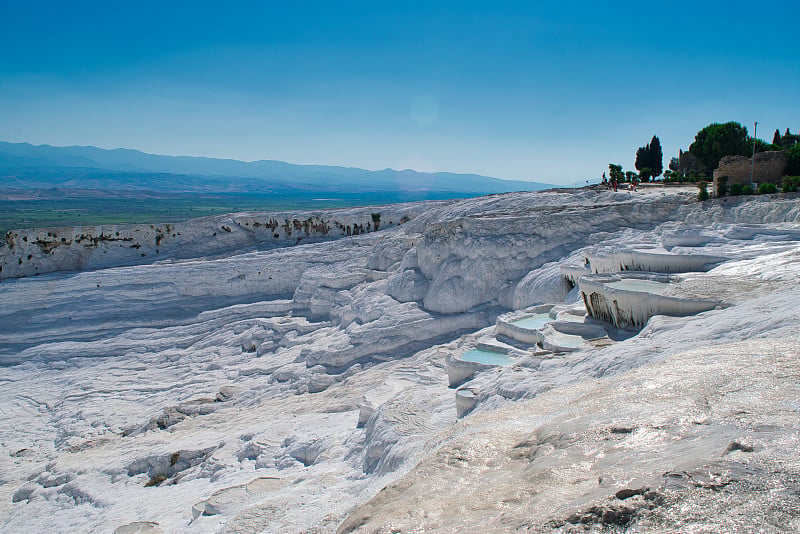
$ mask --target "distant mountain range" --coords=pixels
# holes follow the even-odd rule
[[[472,174],[434,173],[387,169],[376,171],[345,167],[314,165],[299,165],[269,160],[249,162],[201,157],[155,155],[129,149],[104,149],[78,146],[62,147],[0,142],[0,187],[22,189],[71,189],[125,191],[153,191],[161,193],[245,193],[290,195],[294,192],[307,195],[313,192],[325,194],[345,193],[349,194],[372,193],[402,194],[409,197],[429,198],[429,194],[463,196],[519,191],[530,191],[552,188],[557,186],[538,182],[505,180]]]

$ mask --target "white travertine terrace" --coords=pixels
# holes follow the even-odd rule
[[[589,270],[594,273],[612,273],[622,271],[647,271],[659,273],[678,273],[706,271],[728,259],[727,257],[696,253],[686,254],[676,254],[663,251],[657,251],[630,249],[624,249],[615,251],[600,250],[586,254]]]
[[[588,275],[580,278],[579,285],[587,311],[592,317],[610,322],[617,328],[642,328],[650,318],[656,315],[679,316],[691,315],[711,310],[720,304],[712,299],[664,295],[644,288],[629,289],[614,287],[614,283],[629,280],[656,280],[666,284],[670,280],[654,275],[630,273],[623,275]]]
[[[502,336],[506,336],[523,343],[535,345],[543,340],[538,328],[531,328],[517,325],[519,321],[532,316],[547,314],[549,321],[556,319],[548,315],[553,306],[551,303],[527,308],[524,312],[517,311],[498,317],[496,321],[496,334]]]
[[[800,342],[800,200],[790,196],[695,203],[695,192],[665,188],[621,193],[588,191],[508,194],[448,202],[320,213],[321,219],[360,224],[381,211],[381,229],[322,241],[296,243],[247,230],[275,214],[230,215],[237,227],[220,219],[182,222],[181,236],[163,235],[155,252],[155,227],[145,257],[123,257],[121,239],[137,228],[118,228],[66,246],[58,229],[19,232],[0,245],[4,279],[0,283],[0,395],[0,529],[4,532],[91,531],[234,532],[368,532],[379,531],[484,532],[588,528],[720,532],[745,531],[762,522],[779,532],[799,530],[800,490],[797,347]],[[673,274],[678,286],[661,296],[599,287],[607,306],[625,309],[616,324],[637,324],[631,332],[583,315],[579,291],[569,286],[561,266],[591,295],[595,289],[584,260],[596,252],[634,250],[650,253],[729,259],[703,273]],[[554,321],[542,328],[544,350],[501,333],[495,320],[548,302]],[[674,296],[725,303],[696,316],[671,317],[653,303]],[[504,347],[514,365],[478,367],[457,357],[476,346]],[[5,268],[30,254],[41,275]],[[312,214],[296,214],[301,230]]]

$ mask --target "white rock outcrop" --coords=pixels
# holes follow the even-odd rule
[[[264,249],[337,239],[348,236],[366,234],[405,223],[429,207],[437,206],[439,202],[419,203],[308,212],[244,213],[215,216],[177,223],[116,225],[13,230],[6,232],[0,244],[0,279],[21,277],[57,271],[75,271],[129,265],[149,264],[155,261],[206,257],[237,252],[248,247]]]

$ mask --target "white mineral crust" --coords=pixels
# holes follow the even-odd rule
[[[516,529],[546,530],[584,523],[602,531],[636,526],[642,531],[744,531],[759,523],[768,531],[800,530],[798,345],[800,334],[800,199],[780,197],[696,203],[692,191],[655,188],[634,193],[580,192],[519,193],[448,202],[373,207],[308,214],[240,214],[163,226],[15,231],[0,247],[0,393],[0,532],[366,532],[505,532]],[[636,250],[636,268],[649,259],[662,265],[670,255],[701,255],[703,260],[678,260],[671,273],[697,264],[707,271],[676,274],[674,294],[719,302],[716,308],[690,317],[652,316],[640,331],[585,325],[574,284],[587,267],[587,257],[609,265]],[[534,347],[513,346],[514,366],[480,366],[460,389],[459,411],[445,365],[470,347],[493,345],[497,315],[545,303],[569,303],[553,309],[563,330],[610,334],[601,340],[589,339],[572,352],[550,353]],[[277,232],[264,225],[280,219]]]

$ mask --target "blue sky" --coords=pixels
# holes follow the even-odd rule
[[[598,178],[610,161],[632,170],[635,150],[658,134],[667,159],[689,145],[698,129],[712,122],[739,121],[749,127],[758,119],[758,136],[770,142],[775,128],[800,130],[800,1],[780,0],[769,2],[540,2],[375,2],[181,2],[55,2],[6,0],[0,4],[0,141],[134,148],[153,153],[226,157],[245,160],[274,159],[298,163],[479,173],[496,177],[562,183]]]

